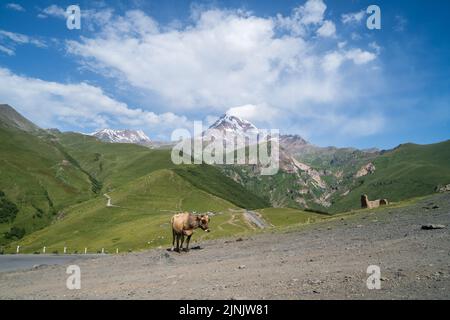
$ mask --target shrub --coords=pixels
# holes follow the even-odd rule
[[[0,197],[0,223],[8,222],[14,220],[16,216],[19,211],[16,205],[15,204],[4,197]]]
[[[25,229],[14,226],[10,229],[10,231],[5,233],[5,238],[8,239],[14,240],[18,240],[24,237],[26,233]]]

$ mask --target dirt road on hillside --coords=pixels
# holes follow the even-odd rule
[[[44,299],[87,299],[91,298],[134,299],[313,299],[450,299],[450,193],[433,196],[408,208],[387,208],[382,212],[375,213],[368,211],[343,219],[339,218],[283,233],[265,233],[238,241],[234,238],[197,243],[202,249],[180,254],[158,249],[135,254],[115,255],[75,262],[81,269],[81,290],[70,290],[66,289],[66,266],[49,266],[26,271],[0,273],[0,298],[5,299],[39,298]],[[381,289],[369,290],[366,285],[368,265],[379,265],[381,272]],[[421,226],[429,223],[446,225],[446,229],[422,230]]]

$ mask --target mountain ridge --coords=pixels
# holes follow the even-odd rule
[[[104,142],[117,143],[127,143],[144,144],[148,144],[152,143],[151,139],[141,130],[137,130],[125,129],[121,130],[107,129],[102,129],[89,134],[95,137]]]
[[[14,108],[7,104],[0,104],[0,124],[7,127],[10,127],[29,132],[37,132],[42,130],[41,128],[29,120],[24,117],[18,112]]]

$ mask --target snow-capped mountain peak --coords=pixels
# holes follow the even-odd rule
[[[129,129],[123,130],[103,129],[90,134],[96,137],[101,140],[106,142],[117,143],[130,143],[143,144],[151,142],[150,138],[141,130],[127,130]]]
[[[214,124],[209,127],[209,129],[215,129],[221,131],[238,133],[239,134],[258,134],[258,128],[250,122],[242,119],[236,116],[225,114],[219,118]]]

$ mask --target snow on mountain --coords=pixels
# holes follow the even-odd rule
[[[151,142],[150,138],[141,130],[123,130],[103,129],[90,134],[105,142],[118,143],[128,143],[143,144],[147,144]]]
[[[215,129],[220,131],[231,132],[238,134],[248,135],[249,134],[257,134],[259,130],[251,122],[247,121],[235,116],[225,114],[217,120],[214,124],[209,127],[209,129]]]

